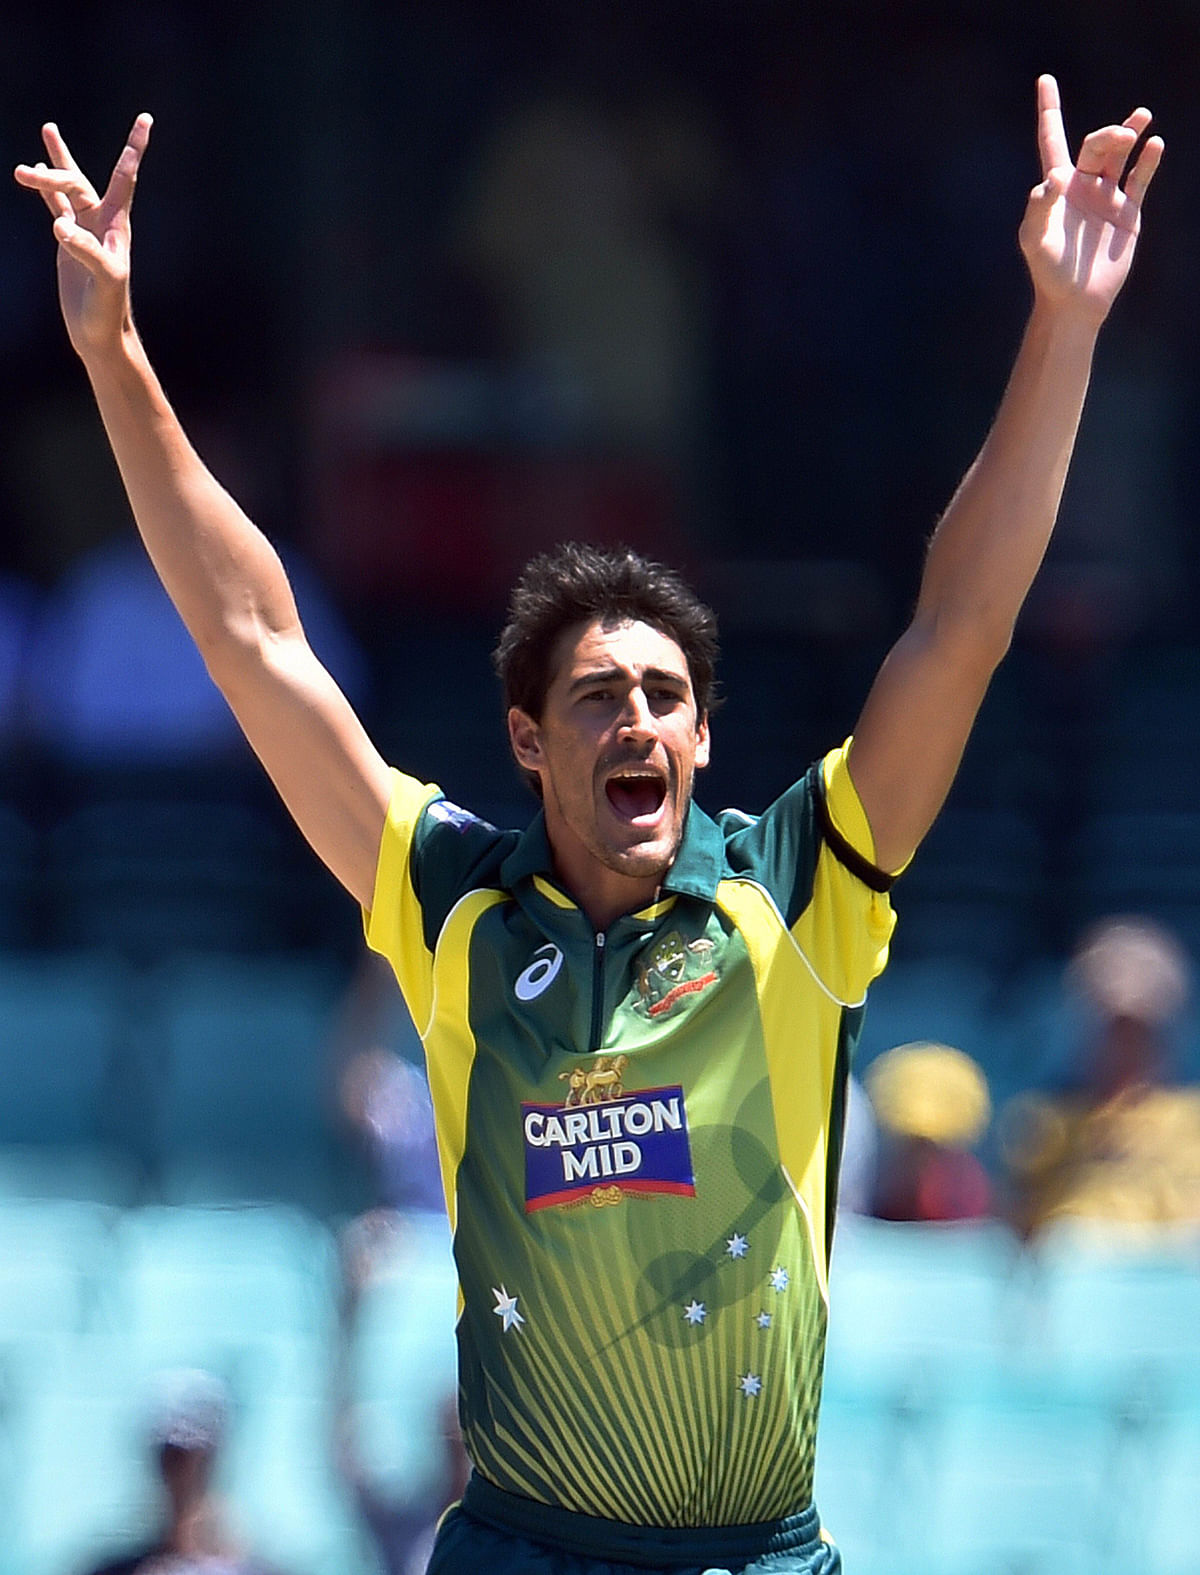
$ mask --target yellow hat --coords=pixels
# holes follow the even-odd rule
[[[880,1123],[901,1135],[919,1137],[954,1147],[969,1147],[986,1128],[992,1110],[985,1074],[969,1055],[946,1044],[922,1041],[902,1045],[880,1055],[865,1072],[865,1084]]]

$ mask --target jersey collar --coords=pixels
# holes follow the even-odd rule
[[[663,891],[713,901],[724,867],[724,837],[715,822],[693,802],[690,806],[677,855],[663,882]],[[545,825],[544,811],[539,811],[500,866],[500,878],[504,887],[510,891],[521,881],[537,875],[552,876],[553,863]]]

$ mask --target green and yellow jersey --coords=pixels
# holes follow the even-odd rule
[[[809,1505],[826,1324],[827,1280],[846,1075],[869,981],[883,968],[894,921],[842,746],[755,819],[727,810],[713,820],[693,805],[660,901],[599,933],[556,882],[541,817],[525,833],[500,832],[397,772],[367,929],[368,943],[390,959],[425,1045],[459,1282],[460,1399],[466,1446],[480,1474],[502,1490],[584,1515],[649,1527],[735,1526],[790,1516]]]

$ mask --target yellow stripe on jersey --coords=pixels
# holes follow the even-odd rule
[[[766,889],[749,879],[726,879],[718,884],[717,903],[733,920],[744,939],[753,968],[774,1111],[778,1154],[786,1179],[805,1220],[821,1297],[828,1303],[825,1189],[829,1127],[842,1003],[821,984],[814,962],[803,955]],[[819,1061],[812,1065],[813,1048],[819,1051]]]
[[[534,875],[533,882],[535,887],[546,899],[559,908],[567,910],[576,910],[578,905],[542,876]]]
[[[457,1172],[466,1148],[468,1091],[477,1046],[470,1022],[470,942],[476,923],[488,909],[508,899],[502,890],[486,889],[470,892],[460,899],[447,918],[439,938],[433,972],[433,1002],[428,1027],[423,1033],[431,1096],[435,1114],[437,1143],[444,1190],[452,1236],[457,1226]]]
[[[368,946],[389,959],[418,1031],[424,1031],[432,1009],[432,956],[425,944],[421,910],[411,878],[411,852],[417,820],[427,804],[440,795],[440,789],[393,769],[391,795],[381,843],[371,910],[363,910],[364,929]]]

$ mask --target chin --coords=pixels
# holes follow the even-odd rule
[[[611,867],[623,874],[638,878],[657,877],[665,874],[671,866],[677,847],[677,839],[668,847],[664,847],[657,841],[618,850],[611,850]]]

